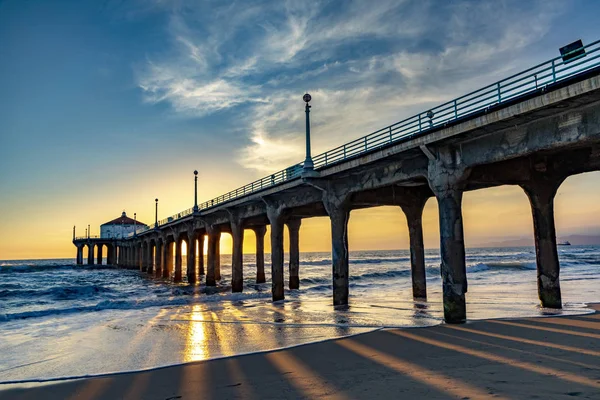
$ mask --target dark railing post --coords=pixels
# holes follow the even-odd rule
[[[555,63],[555,62],[554,58],[552,61],[552,69],[553,83],[557,82],[556,81]]]

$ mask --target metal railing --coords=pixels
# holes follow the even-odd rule
[[[569,53],[552,59],[480,89],[378,130],[370,134],[313,157],[314,169],[322,169],[333,164],[367,153],[407,138],[425,133],[430,130],[469,116],[475,113],[537,91],[591,69],[600,66],[600,40],[583,47],[586,54],[563,62],[563,57],[581,51],[577,49]],[[199,209],[204,210],[270,187],[299,178],[302,172],[302,163],[292,166],[200,204]],[[191,208],[158,222],[159,227],[194,213]],[[154,224],[137,232],[138,234],[154,228]]]
[[[100,235],[91,235],[89,236],[81,236],[75,237],[75,240],[80,240],[95,239],[99,239],[100,237]]]

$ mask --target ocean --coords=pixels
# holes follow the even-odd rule
[[[359,251],[350,253],[350,305],[336,310],[331,304],[331,255],[327,253],[301,253],[300,290],[286,291],[286,301],[271,303],[270,283],[255,285],[254,254],[244,257],[244,292],[234,294],[230,293],[231,257],[223,254],[221,265],[222,279],[216,288],[207,289],[203,283],[192,285],[151,278],[144,273],[107,266],[76,266],[74,259],[0,261],[0,385],[51,380],[156,368],[164,366],[286,347],[367,332],[388,327],[420,327],[443,323],[438,250],[426,250],[428,301],[412,300],[409,251]],[[466,255],[469,290],[467,297],[468,320],[585,313],[585,303],[600,301],[600,246],[560,246],[561,282],[564,309],[560,310],[543,309],[538,306],[534,248],[469,248]],[[266,253],[267,280],[270,261]]]

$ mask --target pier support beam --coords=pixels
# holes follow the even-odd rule
[[[152,275],[154,270],[154,243],[151,241],[149,241],[145,251],[146,263],[146,272],[148,275]]]
[[[215,279],[218,281],[222,280],[221,279],[221,273],[220,266],[221,268],[221,263],[220,244],[221,236],[219,233],[219,235],[216,239],[216,245],[215,252],[216,250],[215,257]]]
[[[164,253],[164,245],[162,240],[158,240],[156,244],[156,251],[155,255],[156,263],[155,273],[155,277],[162,277],[162,273],[164,258],[163,251]]]
[[[88,259],[87,264],[89,265],[93,265],[94,263],[94,245],[92,244],[87,244],[88,250]]]
[[[98,265],[102,265],[103,259],[103,247],[105,247],[101,244],[98,244],[97,247],[97,253],[96,262]]]
[[[204,248],[205,234],[203,233],[199,233],[197,237],[198,239],[198,250],[197,254],[198,266],[198,275],[201,276],[205,275],[204,254]]]
[[[165,243],[163,253],[162,278],[169,278],[171,274],[173,267],[173,242],[167,240]]]
[[[332,241],[332,264],[333,286],[333,306],[348,305],[349,287],[349,261],[348,238],[348,223],[351,209],[348,194],[343,194],[339,195],[332,191],[323,191],[323,204],[330,218]]]
[[[438,201],[440,233],[441,272],[443,295],[444,316],[446,323],[464,323],[466,319],[466,302],[465,295],[468,289],[467,284],[462,211],[462,199],[465,181],[471,171],[456,161],[458,155],[446,148],[437,159],[430,160],[428,170],[428,178],[429,184]]]
[[[266,282],[265,272],[264,267],[264,239],[266,232],[266,226],[259,226],[254,228],[253,228],[256,238],[256,282],[257,284]]]
[[[244,224],[241,218],[234,213],[230,213],[230,217],[231,233],[233,242],[232,261],[232,292],[243,292],[243,251],[244,229]]]
[[[301,219],[296,219],[294,220],[290,220],[286,222],[288,228],[290,244],[289,245],[289,289],[299,289],[299,231],[301,223]]]
[[[187,269],[186,273],[188,282],[193,284],[197,282],[196,265],[196,236],[193,231],[189,230],[188,232],[187,253]]]
[[[284,273],[283,269],[284,257],[284,220],[283,205],[277,205],[268,203],[267,206],[267,216],[269,220],[271,229],[271,258],[272,292],[272,301],[284,300]]]
[[[82,265],[83,263],[83,246],[77,246],[76,260],[76,264],[78,265]]]
[[[174,282],[181,282],[182,280],[182,252],[181,248],[183,239],[179,238],[174,242],[175,248],[175,269],[173,278]]]
[[[411,265],[411,273],[413,293],[413,298],[418,299],[427,299],[424,247],[422,221],[422,215],[424,207],[427,201],[433,194],[428,187],[417,187],[415,188],[398,188],[395,192],[399,196],[398,203],[405,215],[407,222],[409,232]]]
[[[219,228],[207,225],[206,229],[208,238],[207,259],[207,263],[206,286],[216,286],[216,277],[217,259],[219,256],[218,248],[219,244],[220,232]]]
[[[536,253],[538,294],[542,307],[553,308],[562,308],[562,303],[559,276],[560,269],[557,249],[554,216],[554,198],[558,189],[564,178],[552,178],[539,176],[532,179],[527,183],[521,185],[529,199],[532,210],[534,229]]]

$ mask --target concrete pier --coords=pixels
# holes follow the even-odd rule
[[[264,239],[266,232],[266,226],[262,225],[263,226],[258,226],[253,229],[255,233],[256,239],[256,282],[257,284],[266,282],[265,272],[264,265]]]
[[[182,280],[182,245],[183,239],[180,237],[175,243],[175,269],[173,278],[174,282],[181,282]]]
[[[348,196],[344,194],[337,194],[333,191],[323,191],[323,204],[330,218],[331,228],[332,250],[333,302],[333,306],[348,305],[349,285],[349,261],[348,238],[348,223],[350,215],[350,202]]]
[[[201,276],[205,275],[204,251],[205,236],[204,233],[199,233],[197,237],[198,239],[198,252],[197,256],[198,264],[198,275]]]
[[[206,229],[208,239],[207,254],[207,260],[206,283],[207,286],[216,286],[216,275],[217,261],[219,254],[218,250],[219,242],[220,235],[221,233],[219,229],[212,226],[207,226]]]
[[[444,315],[446,322],[451,323],[461,323],[466,321],[466,302],[465,295],[468,289],[467,284],[464,239],[462,213],[462,200],[463,192],[470,170],[456,161],[454,153],[447,149],[440,149],[437,159],[431,160],[429,166],[429,184],[437,199],[439,212],[441,269]]]
[[[562,308],[562,303],[559,276],[560,271],[556,239],[554,216],[554,199],[557,190],[564,179],[549,179],[537,178],[522,186],[529,199],[532,211],[536,252],[537,276],[538,295],[543,307],[552,308]]]
[[[293,220],[288,220],[286,224],[288,228],[290,244],[289,253],[289,289],[299,289],[299,266],[300,262],[299,258],[300,254],[299,239],[299,231],[301,223],[301,219],[297,219]]]
[[[132,237],[116,239],[119,266],[130,267],[136,263],[135,246],[156,240],[156,276],[169,277],[173,267],[173,241],[178,241],[178,261],[181,257],[179,238],[186,236],[188,241],[188,280],[192,281],[191,269],[195,238],[208,237],[206,286],[215,286],[220,277],[220,232],[232,233],[233,242],[232,269],[232,292],[243,291],[243,229],[253,229],[256,236],[257,283],[265,282],[264,259],[264,240],[266,225],[270,225],[272,301],[284,300],[284,224],[290,233],[289,289],[299,288],[300,221],[314,217],[329,217],[331,228],[332,270],[332,301],[335,306],[347,305],[349,296],[349,264],[348,221],[352,210],[381,206],[399,206],[406,216],[410,242],[411,276],[414,299],[427,298],[422,219],[423,208],[427,200],[435,195],[439,214],[440,242],[440,269],[445,322],[462,324],[466,319],[467,276],[466,272],[462,202],[464,192],[505,185],[517,185],[523,188],[531,204],[536,246],[537,282],[541,304],[545,307],[561,308],[560,275],[552,201],[559,186],[568,176],[600,169],[600,68],[572,76],[569,80],[550,84],[519,97],[497,103],[473,113],[458,115],[444,123],[435,123],[436,118],[443,118],[432,110],[419,114],[413,127],[420,133],[395,137],[397,124],[376,132],[378,142],[370,136],[314,157],[315,169],[312,174],[296,174],[298,165],[202,204],[193,211],[184,212]],[[83,263],[83,247],[88,246],[88,264],[94,263],[94,246],[102,242],[88,238],[74,238],[78,263]],[[203,243],[201,239],[197,259],[203,274]],[[181,260],[173,276],[177,281],[181,273]],[[420,120],[425,120],[425,128],[420,131]]]
[[[189,283],[197,283],[196,262],[196,235],[193,231],[188,230],[187,237],[188,238],[187,243],[187,269],[186,273],[187,275],[187,279]]]
[[[237,215],[233,213],[230,213],[230,222],[233,245],[232,260],[232,292],[243,292],[243,252],[244,230],[244,225],[242,219]]]
[[[156,278],[162,277],[162,273],[164,258],[164,247],[162,239],[158,239],[156,243],[156,250],[155,257],[156,261],[155,276]]]
[[[426,299],[427,297],[424,246],[422,222],[422,216],[424,207],[427,201],[431,196],[431,192],[424,188],[404,188],[398,193],[400,196],[398,202],[406,218],[409,232],[411,267],[411,274],[413,293],[413,298],[418,299]]]
[[[267,217],[269,221],[271,229],[271,266],[272,288],[272,297],[273,301],[284,300],[284,273],[283,269],[284,257],[284,220],[283,205],[273,203],[271,204],[267,204]]]

